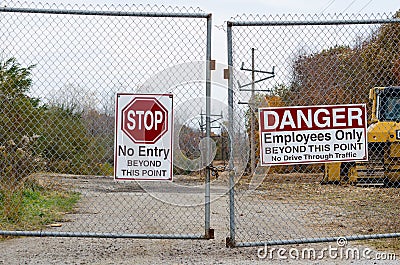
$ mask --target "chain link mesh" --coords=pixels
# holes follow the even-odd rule
[[[114,182],[112,177],[114,157],[114,98],[116,92],[142,92],[173,93],[177,114],[188,112],[186,116],[181,114],[182,119],[191,116],[194,108],[186,102],[192,100],[205,111],[205,101],[196,99],[205,97],[205,82],[186,85],[177,83],[183,76],[194,75],[201,76],[195,80],[205,80],[207,40],[207,15],[199,9],[149,6],[107,6],[15,3],[2,1],[6,9],[0,13],[0,106],[1,185],[0,194],[0,230],[28,230],[43,229],[47,225],[61,223],[61,227],[47,228],[51,231],[80,233],[85,232],[129,234],[202,234],[204,230],[204,187],[200,185],[204,182],[204,172],[199,169],[175,168],[175,183],[164,183]],[[180,141],[186,157],[197,157],[198,148],[192,148],[190,143]],[[179,72],[173,67],[198,62],[195,67],[184,67],[185,71]],[[187,136],[194,131],[176,130],[176,134]],[[59,205],[67,200],[72,202],[72,207]],[[39,207],[39,203],[52,205],[43,209]],[[191,181],[186,177],[182,173],[191,174]],[[53,202],[55,196],[61,202]],[[186,119],[187,123],[196,122]]]
[[[235,238],[237,242],[262,242],[310,238],[320,238],[355,235],[394,233],[399,231],[399,204],[400,193],[397,187],[400,180],[398,147],[400,139],[397,134],[399,117],[396,113],[400,108],[397,104],[400,94],[400,74],[400,22],[398,13],[377,15],[301,15],[261,16],[242,15],[231,19],[232,27],[232,82],[234,115],[233,119],[235,135],[232,146],[242,145],[241,153],[235,153],[236,184],[234,198]],[[368,125],[379,124],[379,129],[368,128],[368,162],[297,164],[261,167],[259,160],[258,108],[297,106],[355,104],[367,103]],[[372,118],[373,101],[369,99],[370,89],[376,87],[395,87],[381,92],[376,114],[381,118]],[[251,84],[269,76],[272,78],[254,84],[253,93]],[[254,64],[252,64],[252,49],[254,49]],[[255,71],[252,79],[252,66]],[[238,166],[244,169],[238,172]]]

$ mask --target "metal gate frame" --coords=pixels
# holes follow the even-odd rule
[[[29,8],[0,7],[0,13],[26,13],[47,14],[70,15],[97,16],[140,17],[165,18],[183,18],[206,19],[207,32],[206,41],[206,70],[205,68],[206,76],[206,137],[210,139],[211,131],[211,72],[212,68],[211,55],[211,41],[212,13],[190,13],[184,12],[180,13],[174,12],[136,12],[114,11],[102,11],[72,10],[45,9]],[[131,234],[84,232],[62,232],[40,231],[8,231],[0,230],[0,235],[5,236],[21,236],[44,237],[75,237],[98,238],[114,238],[159,239],[214,239],[214,230],[210,228],[210,168],[206,166],[205,171],[205,199],[204,234],[193,235],[191,234]],[[209,157],[210,150],[207,145],[207,157]]]
[[[227,61],[228,67],[227,71],[228,87],[228,100],[229,108],[228,117],[229,131],[234,132],[234,112],[235,108],[234,97],[234,86],[233,69],[238,68],[238,66],[233,65],[233,43],[232,32],[234,27],[263,27],[286,26],[301,26],[314,25],[318,26],[329,25],[373,24],[385,24],[395,23],[400,24],[400,19],[394,18],[389,19],[351,20],[305,21],[307,20],[292,21],[227,21]],[[238,247],[272,246],[277,245],[291,245],[296,244],[319,243],[338,242],[338,240],[354,241],[374,239],[400,238],[400,233],[369,234],[365,235],[350,235],[331,237],[309,238],[295,238],[288,240],[273,240],[265,241],[243,242],[236,242],[236,235],[235,208],[235,176],[236,176],[232,143],[230,141],[230,145],[229,174],[229,237],[226,238],[226,246],[231,248]]]

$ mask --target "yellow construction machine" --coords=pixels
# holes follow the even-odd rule
[[[362,185],[397,186],[400,182],[400,87],[375,87],[370,90],[369,98],[372,102],[372,110],[370,122],[367,130],[368,150],[368,162],[338,162],[325,164],[325,168],[324,177],[322,183],[348,183]]]

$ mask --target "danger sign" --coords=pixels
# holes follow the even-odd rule
[[[365,104],[353,104],[351,105],[313,106],[263,108],[259,110],[260,156],[262,165],[275,165],[328,162],[339,161],[367,161],[367,135],[366,108]]]
[[[116,96],[116,129],[115,148],[114,153],[115,157],[114,176],[115,180],[172,180],[172,150],[173,98],[172,94],[140,94],[118,93]]]

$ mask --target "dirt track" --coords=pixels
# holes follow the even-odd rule
[[[194,264],[247,264],[266,263],[257,257],[257,247],[229,249],[225,247],[225,239],[228,234],[228,214],[226,181],[223,177],[212,183],[211,225],[215,230],[215,240],[163,240],[133,239],[99,239],[77,238],[18,238],[6,240],[0,243],[0,264]],[[126,218],[128,210],[132,210],[131,205],[137,200],[145,200],[149,199],[146,194],[172,199],[176,203],[186,200],[194,203],[203,201],[204,195],[202,187],[194,186],[186,186],[186,188],[167,189],[162,185],[154,186],[150,184],[141,187],[131,184],[116,185],[108,178],[62,178],[62,185],[73,187],[81,192],[83,196],[76,212],[67,214],[65,223],[59,228],[47,228],[51,231],[83,231],[87,230],[105,232],[111,228],[116,231],[125,232],[132,232],[129,227],[129,222],[135,222],[143,224],[133,229],[157,233],[177,231],[183,233],[187,230],[192,233],[202,233],[203,221],[203,213],[198,214],[192,211],[187,207],[170,207],[153,199],[155,210],[160,209],[163,216],[170,212],[174,218],[152,218],[157,216],[142,214],[136,214],[134,219]],[[315,264],[371,264],[371,261],[337,260],[325,259],[321,261],[311,261]],[[284,264],[310,264],[310,260],[284,260]],[[137,213],[153,211],[148,205],[143,208],[135,207],[142,204],[136,202],[134,210]],[[242,202],[255,205],[258,201],[253,197],[242,196]],[[279,233],[282,228],[277,224],[272,224],[267,228],[274,233]],[[285,209],[289,211],[298,209],[299,205],[293,204],[287,204]],[[302,222],[300,229],[311,232],[312,227]],[[253,223],[249,223],[249,231],[259,232]],[[275,221],[280,219],[279,212],[274,211]],[[385,261],[373,264],[398,264]],[[273,259],[272,263],[281,264],[282,260]],[[277,205],[279,201],[270,200],[270,205]],[[121,204],[114,202],[123,201],[127,203],[120,209]],[[325,245],[309,245],[318,249]],[[183,183],[187,180],[176,180]]]

